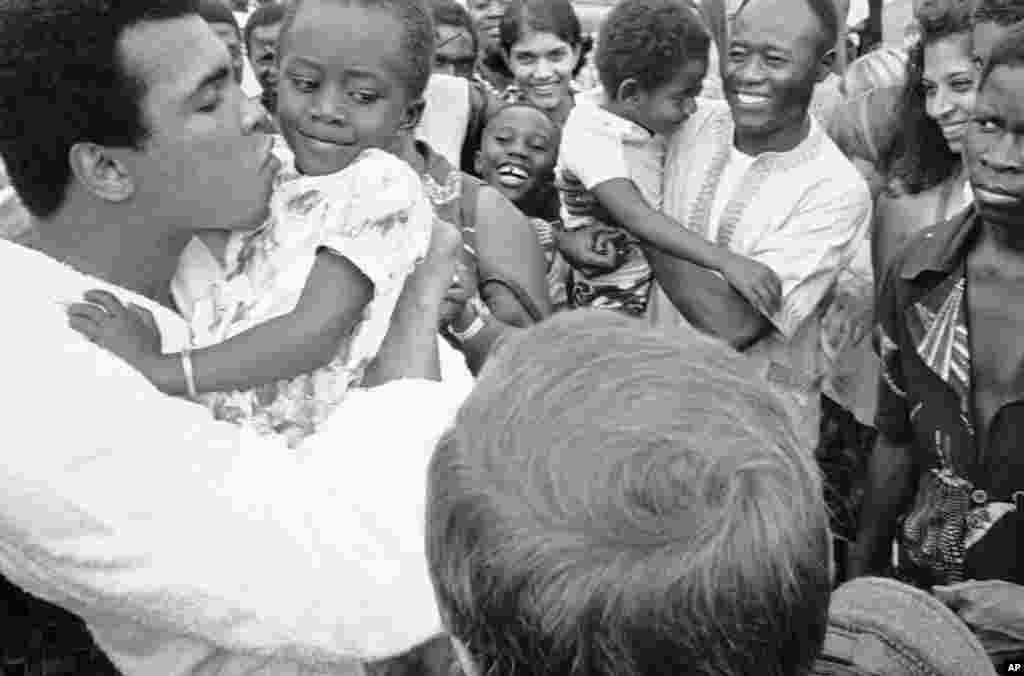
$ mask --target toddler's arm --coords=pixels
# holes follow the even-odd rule
[[[646,244],[661,250],[668,254],[721,273],[737,291],[756,307],[771,315],[777,310],[781,300],[781,283],[778,277],[769,267],[711,242],[650,206],[633,181],[626,178],[615,178],[594,186],[592,192],[615,222]]]
[[[329,363],[337,353],[339,345],[361,319],[363,310],[373,296],[373,284],[350,260],[324,249],[319,252],[296,307],[290,312],[255,326],[221,343],[191,352],[197,392],[246,390],[313,371]],[[146,311],[136,307],[125,308],[108,294],[89,291],[85,298],[90,304],[74,304],[69,309],[70,316],[88,319],[89,324],[72,323],[72,327],[128,362],[162,391],[170,395],[185,396],[188,388],[180,353],[162,354],[156,325]]]
[[[311,372],[328,364],[337,354],[339,346],[362,318],[363,310],[373,297],[373,284],[350,260],[326,249],[320,249],[297,305],[291,312],[259,324],[215,345],[192,352],[196,390],[200,393],[222,391],[244,390]],[[160,355],[148,365],[136,365],[160,390],[173,395],[186,395],[187,386],[179,355]]]

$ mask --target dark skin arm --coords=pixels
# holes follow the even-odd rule
[[[297,305],[291,312],[255,326],[221,343],[192,352],[194,380],[198,392],[245,390],[313,371],[327,364],[336,356],[339,345],[361,318],[363,310],[372,297],[373,284],[351,261],[327,250],[318,253]],[[96,305],[74,304],[68,311],[90,321],[71,325],[142,372],[159,390],[171,395],[184,396],[188,391],[180,354],[161,354],[158,332],[150,314],[144,310],[128,311],[110,293],[90,292],[85,298]],[[106,308],[106,313],[98,311],[95,305]]]
[[[472,281],[473,288],[480,281],[493,277],[516,282],[529,296],[544,318],[552,313],[546,277],[547,263],[535,233],[527,218],[509,201],[497,191],[489,187],[481,187],[479,194],[477,229],[478,277]],[[498,338],[506,332],[528,327],[534,321],[515,295],[503,284],[491,283],[481,288],[481,297],[493,316],[485,318],[485,329],[471,339],[454,346],[463,353],[470,371],[477,374]],[[457,331],[464,331],[476,316],[463,305],[468,294],[460,283],[450,296],[452,301],[457,307],[448,312],[448,320]]]
[[[869,460],[867,484],[860,516],[860,524],[856,542],[852,544],[848,557],[848,575],[852,577],[881,573],[888,567],[891,544],[896,533],[897,519],[906,510],[916,484],[916,468],[909,445],[897,444],[880,434]]]
[[[744,350],[770,333],[773,329],[771,322],[738,293],[726,280],[707,269],[648,247],[645,251],[657,281],[673,304],[686,320],[696,328],[726,341],[737,350]]]
[[[767,335],[773,328],[767,317],[739,294],[730,283],[712,271],[685,260],[671,256],[651,246],[646,246],[645,251],[656,279],[678,311],[696,328],[724,340],[737,349],[743,350]],[[602,211],[599,200],[592,194],[587,192],[575,177],[563,173],[558,184],[565,203],[571,214],[593,217]]]

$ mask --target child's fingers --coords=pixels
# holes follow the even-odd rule
[[[131,302],[127,307],[130,310],[135,313],[144,324],[153,331],[158,333],[159,329],[158,325],[153,315],[149,310]]]
[[[90,321],[98,327],[109,317],[109,313],[103,308],[91,303],[72,303],[67,306],[66,311],[70,318],[78,318]]]
[[[93,289],[84,294],[84,299],[90,303],[98,305],[106,310],[109,314],[114,315],[119,313],[124,308],[119,299],[109,292],[97,289]]]
[[[100,328],[95,322],[88,318],[83,316],[69,316],[68,321],[68,325],[74,330],[78,332],[94,343],[98,342],[100,332]]]

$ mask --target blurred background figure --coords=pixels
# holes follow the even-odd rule
[[[479,40],[471,16],[464,6],[455,0],[431,0],[436,42],[435,49],[434,73],[441,73],[471,79],[475,70],[479,48]]]
[[[500,25],[511,0],[467,0],[466,6],[474,22],[480,41],[479,58],[475,75],[476,79],[488,86],[492,93],[497,95],[504,91],[512,82],[512,75],[501,47],[500,36]]]
[[[259,97],[262,104],[272,114],[276,112],[278,72],[277,56],[278,52],[278,40],[287,10],[284,4],[277,2],[266,2],[249,16],[244,28],[244,42],[249,63],[261,90]]]
[[[245,63],[243,51],[243,41],[239,23],[231,8],[222,0],[199,0],[198,5],[200,15],[211,27],[228,49],[231,59],[233,75],[238,83],[242,83]]]

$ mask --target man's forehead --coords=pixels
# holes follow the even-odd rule
[[[998,65],[992,69],[978,93],[977,104],[979,108],[992,110],[1011,117],[1016,121],[1024,121],[1024,66],[1012,65]]]
[[[197,14],[175,19],[143,22],[125,31],[121,41],[121,47],[126,66],[146,83],[147,89],[151,94],[159,90],[169,98],[183,99],[190,95],[200,81],[219,68],[229,66],[230,61],[226,46],[217,37],[209,25]]]
[[[749,0],[743,3],[733,22],[733,37],[753,43],[776,44],[780,46],[792,47],[801,42],[816,41],[821,30],[817,18],[803,0]]]
[[[254,27],[253,28],[251,33],[254,39],[265,40],[272,40],[277,39],[283,25],[283,21],[271,24],[266,24]]]

